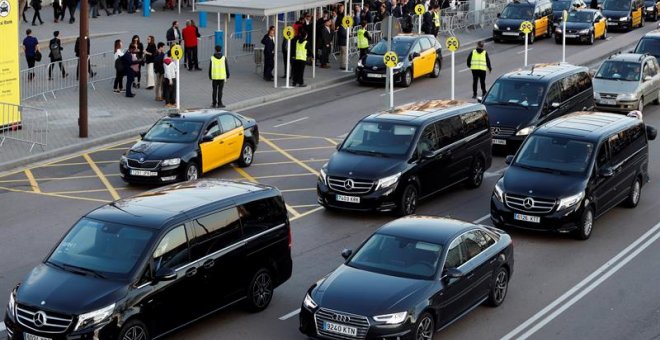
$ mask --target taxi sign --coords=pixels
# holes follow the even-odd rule
[[[458,38],[454,37],[448,37],[445,42],[446,48],[453,52],[457,51],[459,49],[460,45]]]
[[[386,66],[391,68],[395,67],[398,63],[398,57],[395,52],[389,51],[384,55],[383,59]]]
[[[286,26],[283,31],[283,35],[286,40],[291,40],[294,36],[295,35],[294,28],[291,26]]]
[[[529,21],[525,21],[521,23],[520,27],[520,31],[525,34],[528,34],[532,32],[533,28],[533,26],[531,22]]]
[[[415,12],[416,14],[421,16],[422,15],[426,12],[426,9],[424,5],[423,4],[419,4],[415,6]]]
[[[568,17],[568,12],[565,10],[563,10],[562,15],[562,19],[565,23],[567,21]]]
[[[347,29],[353,26],[353,18],[350,16],[344,16],[344,17],[342,20],[342,26]]]
[[[176,44],[171,47],[171,57],[176,60],[178,61],[178,60],[182,59],[183,55],[183,50],[181,46],[177,44]]]

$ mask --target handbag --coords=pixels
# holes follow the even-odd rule
[[[35,61],[40,62],[42,60],[42,56],[41,52],[37,50],[35,54],[34,59]]]

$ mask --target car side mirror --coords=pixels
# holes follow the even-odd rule
[[[514,155],[507,155],[505,159],[505,163],[506,165],[510,165],[513,161],[514,157]]]
[[[432,151],[428,150],[424,150],[426,151],[422,151],[420,155],[421,159],[424,160],[431,159],[433,156],[434,155]]]
[[[464,273],[460,270],[456,268],[449,268],[445,270],[445,274],[444,276],[445,278],[454,279],[460,278],[464,276]]]
[[[413,52],[411,56],[412,58],[411,60],[416,58],[419,57],[420,57],[420,53],[416,52]]]
[[[144,138],[147,132],[140,132],[139,134],[142,140]]]
[[[646,128],[647,139],[650,140],[655,140],[657,136],[657,129],[652,126],[647,125]]]
[[[599,170],[599,176],[602,177],[610,177],[614,175],[614,171],[612,167],[604,167]]]
[[[651,81],[653,78],[652,77],[647,75],[648,76],[644,76],[643,80],[645,81],[643,82]]]
[[[213,136],[208,135],[204,135],[202,138],[201,142],[203,143],[212,142],[213,140]]]
[[[496,17],[499,18],[500,18],[501,14],[502,13],[497,13]]]
[[[156,282],[169,281],[173,280],[177,278],[177,274],[175,270],[170,268],[167,268],[163,267],[158,270],[155,275],[154,280]]]
[[[550,107],[553,109],[555,109],[559,107],[560,105],[560,103],[558,102],[554,102],[552,103],[551,103]]]
[[[346,261],[352,254],[352,250],[348,249],[344,249],[341,253],[341,255]]]

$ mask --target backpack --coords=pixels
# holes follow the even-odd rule
[[[61,59],[62,56],[61,53],[60,45],[57,40],[53,39],[50,44],[50,54],[52,59]]]
[[[124,64],[122,58],[123,57],[119,57],[115,59],[115,68],[117,72],[123,72],[124,70]]]

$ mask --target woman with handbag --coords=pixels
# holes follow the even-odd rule
[[[44,23],[40,15],[40,11],[42,7],[42,0],[31,0],[30,4],[31,6],[34,10],[35,11],[33,17],[32,22],[32,26],[36,26],[36,19],[38,18],[41,25],[45,24]]]
[[[145,53],[146,68],[147,70],[146,74],[147,76],[147,89],[149,90],[154,88],[155,84],[154,61],[155,57],[158,53],[156,45],[154,36],[150,35],[147,41],[147,47]]]

